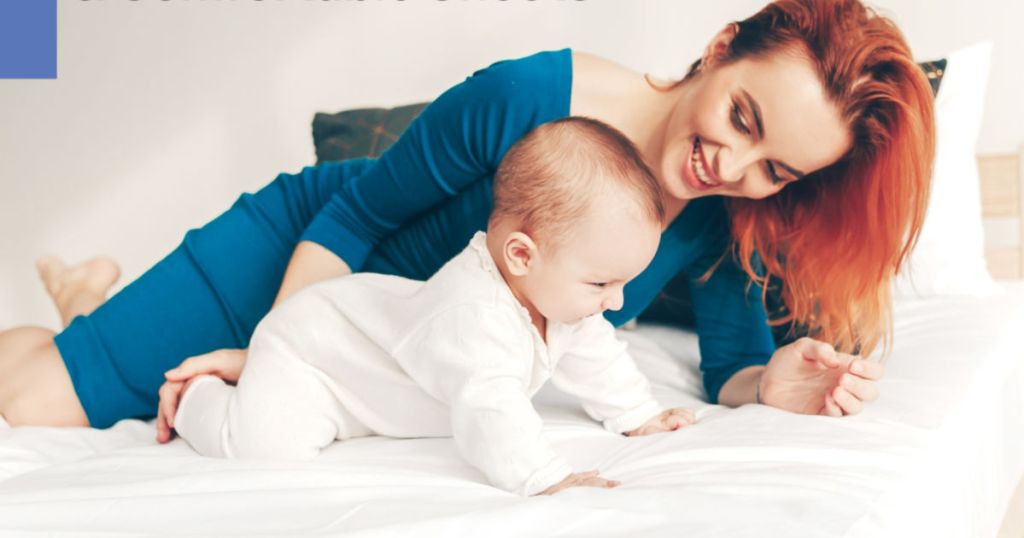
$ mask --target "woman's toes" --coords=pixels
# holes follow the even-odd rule
[[[120,276],[120,268],[114,260],[105,256],[97,256],[77,265],[70,267],[54,256],[42,256],[36,262],[38,272],[49,293],[55,300],[62,301],[70,297],[83,293],[104,297]]]
[[[61,277],[66,271],[67,267],[61,260],[54,256],[46,255],[36,259],[36,265],[37,271],[40,277],[47,289],[51,294],[55,293],[58,284]]]
[[[104,256],[100,256],[91,259],[85,262],[78,267],[84,270],[81,273],[84,284],[92,291],[98,293],[105,294],[114,284],[120,277],[120,267],[113,259]]]

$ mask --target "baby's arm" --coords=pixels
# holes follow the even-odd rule
[[[587,413],[611,431],[628,435],[643,435],[676,429],[696,422],[692,411],[684,409],[664,409],[652,396],[649,383],[626,350],[626,344],[618,339],[611,324],[601,316],[594,316],[581,322],[576,328],[572,345],[560,359],[552,376],[553,383],[563,390],[578,397]]]
[[[588,483],[572,484],[571,467],[553,449],[542,433],[543,425],[526,392],[533,358],[529,343],[531,337],[517,313],[502,308],[460,304],[426,321],[392,352],[405,371],[427,392],[450,407],[453,438],[461,454],[497,487],[523,495],[532,495],[545,492],[558,485],[607,485],[607,481],[597,484],[590,480],[581,480]]]

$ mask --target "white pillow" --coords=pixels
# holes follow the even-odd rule
[[[988,272],[985,260],[979,178],[975,150],[981,122],[992,47],[991,42],[986,41],[955,52],[948,57],[944,75],[935,101],[937,132],[937,143],[930,200],[919,241],[909,260],[895,279],[894,298],[954,295],[985,296],[999,290]]]

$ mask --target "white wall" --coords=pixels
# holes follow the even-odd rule
[[[677,75],[698,55],[705,41],[726,22],[758,10],[762,0],[707,2],[668,0],[446,0],[167,0],[59,0],[59,63],[56,81],[0,80],[0,329],[26,322],[54,327],[58,321],[36,280],[31,260],[48,251],[75,261],[96,253],[108,253],[124,263],[123,283],[132,280],[175,246],[187,229],[212,219],[242,192],[257,189],[282,171],[295,171],[313,160],[309,123],[314,112],[370,105],[393,105],[432,98],[473,71],[496,60],[564,46],[595,52],[640,70]],[[986,37],[996,41],[993,75],[980,151],[1010,151],[1024,140],[1024,106],[1017,101],[1017,59],[1024,55],[1024,40],[1013,23],[1024,15],[1024,5],[978,0],[942,3],[908,0],[878,1],[902,24],[919,57],[930,58]]]

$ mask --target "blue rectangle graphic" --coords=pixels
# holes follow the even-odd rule
[[[57,0],[0,0],[0,79],[55,79],[57,75]]]

